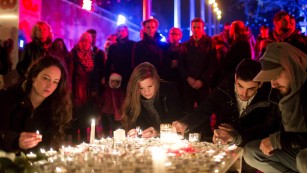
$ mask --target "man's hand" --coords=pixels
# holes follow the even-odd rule
[[[187,80],[188,83],[193,89],[196,81],[194,78],[190,77],[188,77]]]
[[[186,130],[188,126],[186,124],[182,123],[179,122],[179,121],[175,121],[172,123],[172,127],[176,128],[176,131],[182,133],[180,134],[184,135],[184,133]]]
[[[212,141],[216,144],[228,144],[228,143],[233,141],[234,138],[233,137],[230,132],[230,131],[222,129],[215,129],[214,132],[214,136],[213,134]]]
[[[42,136],[43,135],[39,134],[32,132],[23,132],[20,134],[19,141],[19,147],[22,149],[29,149],[35,147],[35,146],[39,144],[38,143],[42,141]]]
[[[266,137],[268,138],[264,138],[261,142],[260,146],[260,150],[264,153],[263,154],[270,156],[272,155],[273,148],[269,137]]]
[[[196,80],[193,86],[194,89],[200,89],[203,85],[202,81],[200,80]]]

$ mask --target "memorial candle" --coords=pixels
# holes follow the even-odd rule
[[[90,138],[90,144],[93,144],[94,143],[95,135],[95,121],[93,118],[91,124]]]

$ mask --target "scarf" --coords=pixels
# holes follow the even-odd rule
[[[79,58],[79,60],[84,67],[86,71],[86,72],[90,72],[92,71],[94,67],[94,63],[92,58],[93,54],[93,53],[90,49],[88,50],[82,50],[79,48],[77,48],[77,54]]]

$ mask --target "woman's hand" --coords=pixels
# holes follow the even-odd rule
[[[137,130],[136,129],[132,129],[128,131],[127,136],[130,137],[137,137]]]
[[[157,137],[158,136],[158,132],[152,127],[150,127],[146,129],[142,132],[142,137],[145,138]]]
[[[39,144],[38,143],[42,141],[42,135],[40,134],[38,134],[34,132],[23,132],[20,134],[19,141],[19,147],[22,149],[29,149],[35,147],[35,146]]]

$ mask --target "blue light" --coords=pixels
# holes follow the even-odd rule
[[[163,38],[160,39],[161,42],[166,42],[166,38],[161,34],[159,35]]]
[[[122,15],[118,15],[117,24],[118,25],[125,24],[126,22],[126,17]]]

